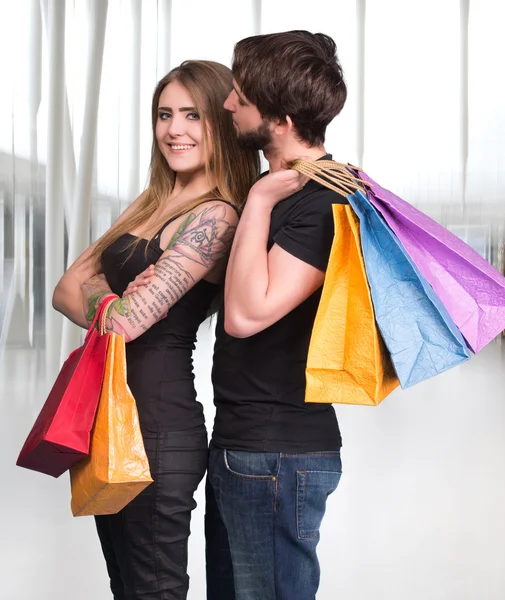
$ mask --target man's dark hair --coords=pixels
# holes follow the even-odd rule
[[[307,31],[294,31],[254,36],[239,41],[235,46],[232,69],[233,75],[245,96],[257,107],[263,118],[285,120],[288,114],[292,120],[299,138],[312,147],[324,143],[326,127],[342,109],[346,100],[347,92],[342,69],[336,54],[336,45],[332,38],[322,33],[313,34]]]

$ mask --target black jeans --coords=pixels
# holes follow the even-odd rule
[[[189,583],[187,572],[187,552],[191,512],[196,506],[194,494],[206,471],[208,454],[206,429],[203,425],[190,430],[165,433],[144,432],[144,441],[154,483],[149,486],[118,514],[96,517],[96,524],[107,566],[114,600],[186,600]]]

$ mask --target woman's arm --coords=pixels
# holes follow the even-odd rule
[[[94,260],[91,258],[98,241],[85,250],[67,270],[60,279],[53,293],[53,308],[61,313],[76,324],[84,328],[88,328],[90,323],[87,318],[87,311],[84,310],[83,301],[82,284],[101,272],[101,265],[99,260]],[[120,223],[134,212],[138,205],[144,197],[147,192],[143,192],[119,217],[115,224]],[[109,295],[111,293],[110,289],[106,283],[105,277],[103,277],[104,287],[106,284]]]
[[[138,337],[166,315],[170,308],[221,261],[227,258],[238,220],[235,210],[223,202],[206,202],[193,210],[191,214],[180,216],[176,223],[177,229],[167,248],[154,267],[154,274],[147,284],[126,297],[117,299],[107,307],[107,331],[125,335],[126,341],[130,341]],[[94,277],[94,282],[86,281],[82,287],[82,291],[85,301],[87,315],[94,314],[109,292],[102,281]]]
[[[104,274],[100,273],[95,275],[81,285],[82,305],[86,320],[89,326],[93,320],[101,304],[108,296],[112,295],[116,296],[111,290]]]
[[[94,277],[101,277],[104,286],[107,286],[108,294],[112,293],[105,279],[105,275],[97,275],[97,272],[101,270],[101,265],[96,261],[91,259],[92,253],[96,244],[96,242],[80,256],[62,276],[55,289],[53,295],[53,307],[77,325],[87,329],[93,318],[89,319],[84,309],[82,288],[83,282],[90,280]]]

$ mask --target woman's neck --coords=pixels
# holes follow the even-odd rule
[[[194,199],[209,192],[216,184],[208,178],[204,170],[195,173],[176,173],[176,176],[173,190],[171,196],[172,201],[179,198],[182,200],[183,198]]]

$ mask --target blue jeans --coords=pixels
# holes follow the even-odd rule
[[[337,488],[341,474],[340,452],[322,452],[305,454],[259,453],[219,449],[211,445],[206,490],[207,499],[206,516],[207,600],[314,600],[319,585],[320,573],[316,550],[320,535],[319,530],[325,511],[327,497]]]

